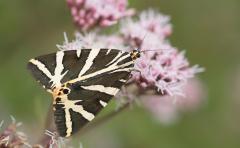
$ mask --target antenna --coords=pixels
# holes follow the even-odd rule
[[[139,48],[135,49],[141,53],[147,52],[150,51],[157,52],[158,49],[154,49],[141,51],[140,50]],[[142,43],[141,43],[142,45],[145,40],[149,32],[146,31],[142,39]],[[153,21],[152,20],[152,22],[153,22]]]
[[[146,32],[143,37],[142,39],[142,43],[140,44],[143,44],[144,40],[145,42],[146,37],[148,34],[148,32]],[[137,48],[137,51],[141,52],[139,48]]]
[[[146,38],[146,37],[148,34],[148,33],[147,31],[143,37],[142,42],[144,42]]]
[[[154,50],[154,49],[150,50],[139,51],[143,53],[145,52],[152,51],[156,52],[157,49]]]

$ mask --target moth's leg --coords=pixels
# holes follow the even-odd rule
[[[130,70],[138,73],[140,73],[141,76],[141,71],[137,69],[132,69],[134,70]],[[132,76],[132,73],[131,74]]]

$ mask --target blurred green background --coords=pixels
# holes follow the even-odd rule
[[[75,139],[75,141],[82,142],[85,148],[101,147],[106,148],[110,147],[123,148],[220,148],[240,148],[240,142],[240,73],[240,0],[235,0],[130,0],[130,7],[136,7],[138,11],[150,7],[158,9],[163,13],[171,16],[174,31],[171,40],[172,44],[181,49],[186,49],[188,58],[192,64],[199,64],[206,68],[206,72],[199,76],[207,87],[208,93],[208,100],[206,105],[196,112],[184,115],[182,119],[177,123],[169,126],[162,125],[152,119],[147,112],[142,109],[137,107],[129,111],[123,113],[112,120],[88,133],[80,139]],[[33,134],[32,128],[36,131],[40,130],[43,125],[46,112],[51,101],[51,96],[42,89],[34,80],[26,69],[26,63],[30,58],[57,50],[54,44],[61,44],[63,41],[63,31],[71,35],[75,29],[71,19],[69,11],[64,0],[1,0],[0,3],[0,113],[0,119],[9,120],[9,114],[14,116],[19,120],[24,122],[23,126],[28,133]]]

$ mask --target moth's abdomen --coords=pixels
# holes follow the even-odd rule
[[[68,134],[66,133],[67,131],[65,116],[64,105],[60,104],[55,104],[53,105],[54,109],[54,119],[56,127],[58,132],[61,137],[64,137]]]

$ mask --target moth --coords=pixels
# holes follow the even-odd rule
[[[74,134],[89,122],[93,120],[98,113],[106,106],[111,99],[129,79],[131,71],[134,69],[135,60],[140,57],[140,51],[134,50],[130,52],[126,52],[115,49],[78,49],[80,50],[59,51],[55,53],[40,56],[30,60],[28,64],[28,68],[34,77],[46,90],[52,94],[53,98],[53,103],[54,119],[58,133],[62,137],[68,137]]]

